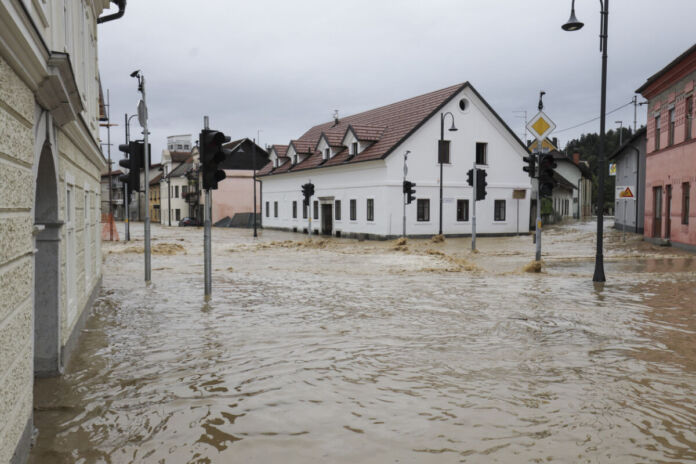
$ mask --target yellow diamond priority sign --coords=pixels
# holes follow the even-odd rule
[[[531,119],[527,125],[527,128],[535,137],[540,144],[556,127],[555,123],[542,111],[541,111]]]

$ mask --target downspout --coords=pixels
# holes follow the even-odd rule
[[[119,9],[116,13],[112,14],[102,17],[97,18],[97,23],[99,24],[115,20],[120,18],[124,16],[126,7],[126,0],[111,0],[111,2],[116,4]]]

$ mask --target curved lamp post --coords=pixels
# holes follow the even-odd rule
[[[443,158],[439,152],[440,176],[439,206],[439,234],[442,235],[443,233],[443,162]],[[448,131],[453,132],[459,130],[455,127],[454,116],[450,111],[445,113],[441,113],[441,134],[440,141],[444,143],[444,124],[446,116],[449,115],[452,120],[452,124]],[[450,163],[449,156],[449,150],[447,162]]]
[[[606,167],[605,152],[606,95],[607,71],[607,54],[608,22],[609,0],[600,0],[601,9],[600,40],[600,50],[602,54],[601,97],[600,132],[598,162],[598,195],[597,218],[597,236],[595,268],[593,278],[594,282],[606,282],[603,264],[603,218],[604,196],[604,183]],[[575,0],[572,0],[571,13],[569,20],[561,28],[566,31],[577,31],[585,25],[576,18],[574,7]]]

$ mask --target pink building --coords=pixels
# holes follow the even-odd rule
[[[691,200],[696,194],[696,144],[694,138],[696,127],[694,123],[694,86],[696,79],[696,44],[650,78],[636,92],[642,94],[648,101],[647,134],[645,223],[645,237],[655,241],[669,240],[674,245],[696,250],[696,207],[692,206]]]

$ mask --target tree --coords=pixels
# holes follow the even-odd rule
[[[595,133],[582,134],[578,139],[570,140],[566,146],[566,152],[570,154],[575,153],[580,153],[580,159],[588,162],[592,175],[592,200],[593,204],[598,204],[598,164],[599,142],[599,134]],[[606,168],[605,177],[603,206],[605,209],[614,205],[614,193],[615,177],[609,175],[609,164],[608,157],[619,148],[620,135],[619,130],[610,130],[606,132],[605,151]],[[622,141],[625,142],[631,138],[633,132],[630,127],[622,127]]]

